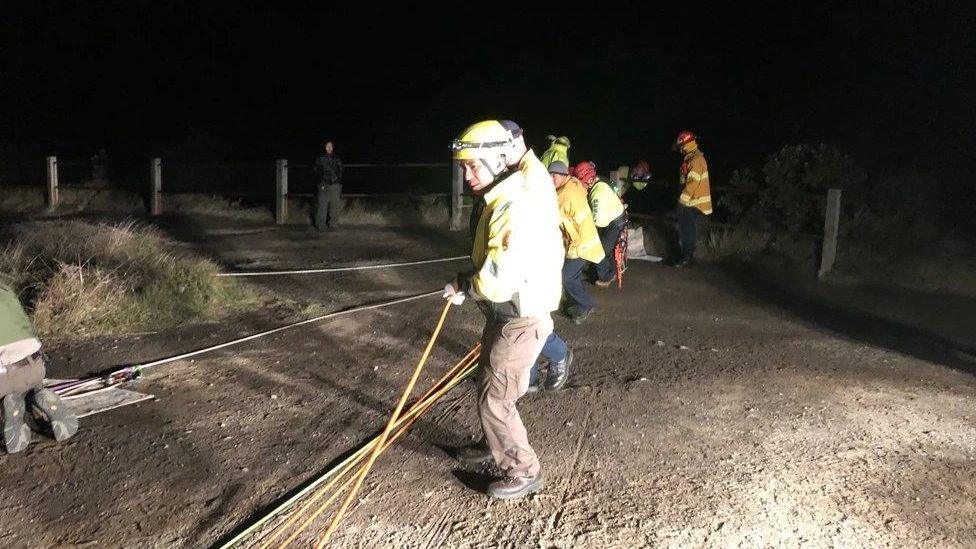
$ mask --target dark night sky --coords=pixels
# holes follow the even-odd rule
[[[870,7],[816,4],[808,9],[777,3],[751,9],[678,2],[659,8],[574,10],[548,2],[536,13],[503,12],[503,5],[451,3],[436,7],[337,8],[323,2],[272,8],[256,2],[63,2],[34,2],[28,7],[6,8],[0,28],[0,124],[4,129],[1,151],[10,157],[51,153],[85,158],[103,143],[115,157],[124,154],[142,157],[171,150],[192,135],[212,146],[214,159],[263,160],[276,157],[307,158],[327,135],[335,138],[346,161],[437,161],[446,159],[448,142],[469,122],[502,116],[520,122],[537,149],[548,132],[571,136],[573,159],[588,157],[607,165],[647,157],[657,170],[675,168],[667,146],[678,130],[689,128],[703,135],[709,155],[727,169],[747,164],[788,142],[833,142],[864,161],[919,167],[972,163],[976,108],[973,11],[961,3],[879,3]]]

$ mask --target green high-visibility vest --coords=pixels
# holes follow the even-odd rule
[[[555,161],[561,161],[565,163],[567,167],[570,167],[568,151],[569,146],[556,142],[551,145],[543,154],[539,159],[547,169],[551,163]]]
[[[27,315],[15,291],[6,283],[0,281],[0,346],[35,337],[34,333]]]

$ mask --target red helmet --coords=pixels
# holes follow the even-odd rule
[[[697,138],[692,132],[688,131],[681,131],[678,135],[673,145],[673,150],[678,150],[685,144],[697,140]]]
[[[594,179],[597,175],[595,164],[591,161],[581,161],[573,168],[572,175],[584,183],[588,183]]]

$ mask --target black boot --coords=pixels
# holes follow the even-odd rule
[[[546,378],[544,389],[548,391],[561,389],[565,385],[568,380],[569,372],[569,367],[573,360],[573,353],[572,349],[567,349],[567,354],[565,358],[557,363],[550,365]]]

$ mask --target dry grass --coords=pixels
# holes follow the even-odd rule
[[[922,218],[912,220],[905,216],[874,217],[866,215],[855,219],[839,242],[836,270],[832,277],[838,280],[868,280],[906,287],[976,296],[976,246]]]
[[[353,225],[385,225],[390,223],[390,220],[388,208],[382,204],[369,204],[364,200],[346,199],[341,210],[341,218],[340,222]]]
[[[447,227],[450,218],[448,201],[445,197],[427,196],[380,198],[352,198],[343,200],[339,223],[351,225],[376,225],[399,226],[417,225]],[[293,201],[290,207],[289,217],[292,222],[306,221],[310,223],[314,213],[314,201]]]
[[[127,214],[136,214],[145,210],[141,194],[129,191],[114,189],[100,189],[60,187],[58,212],[64,213],[88,211],[109,211]],[[38,186],[13,186],[5,188],[0,199],[0,211],[26,213],[34,213],[46,210],[46,189]]]
[[[12,283],[31,312],[38,335],[73,337],[135,331],[141,329],[167,327],[183,322],[210,319],[253,303],[257,297],[231,280],[215,277],[219,269],[211,262],[174,253],[172,244],[152,228],[140,226],[131,222],[109,225],[69,221],[52,223],[30,222],[11,226],[7,232],[0,270]]]
[[[851,227],[839,241],[837,261],[829,275],[831,281],[846,283],[871,282],[908,288],[976,296],[976,251],[970,243],[946,233],[923,221],[911,223],[904,219],[892,218],[886,219],[872,218],[868,222]],[[704,230],[700,237],[699,250],[704,260],[756,260],[766,263],[781,261],[788,263],[789,267],[813,275],[819,267],[819,256],[822,244],[819,240],[797,240],[787,236],[746,229],[715,229]]]
[[[747,229],[731,229],[716,228],[703,231],[699,238],[699,245],[703,259],[719,260],[732,257],[743,258],[767,249],[771,241],[771,236],[763,232]]]
[[[6,186],[0,194],[0,211],[15,212],[37,211],[45,208],[45,189],[35,186]]]
[[[240,199],[234,199],[222,196],[201,194],[179,193],[181,194],[164,194],[162,203],[163,211],[191,212],[222,216],[257,221],[273,221],[273,212],[267,208],[245,206]]]
[[[136,192],[109,188],[101,189],[61,187],[59,191],[59,200],[58,213],[95,211],[112,212],[127,214],[139,214],[147,212],[144,194]],[[273,219],[272,212],[267,208],[245,206],[241,200],[214,195],[183,193],[165,193],[162,199],[163,211],[203,213],[256,221],[269,221]],[[0,195],[0,211],[27,213],[39,212],[46,209],[46,189],[38,186],[17,186],[7,188]]]

